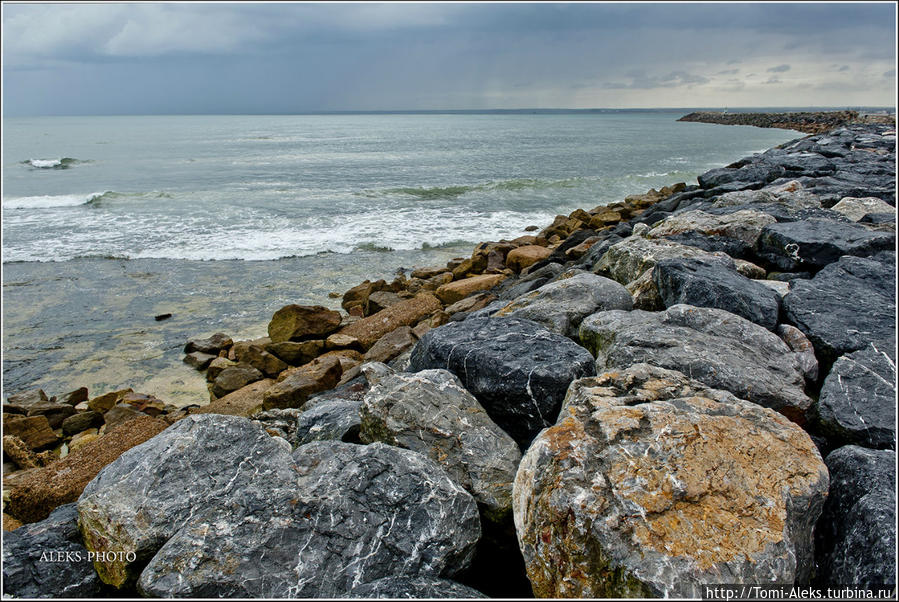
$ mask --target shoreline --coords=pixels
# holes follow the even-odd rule
[[[895,154],[895,128],[873,124],[850,124],[828,129],[826,134],[801,138],[701,175],[696,185],[679,184],[586,210],[580,208],[518,238],[477,244],[470,256],[455,258],[443,265],[407,270],[392,281],[365,281],[341,294],[341,313],[321,306],[287,305],[274,314],[265,338],[237,342],[224,334],[187,342],[185,362],[207,373],[212,401],[201,408],[176,408],[127,389],[88,399],[84,389],[51,400],[32,390],[4,405],[4,422],[23,423],[15,436],[43,443],[25,449],[4,437],[4,451],[28,466],[3,483],[11,497],[3,519],[43,520],[55,505],[70,503],[93,476],[83,474],[66,488],[58,483],[62,463],[76,464],[129,423],[144,422],[117,450],[146,441],[170,425],[229,415],[245,418],[292,442],[297,438],[295,419],[341,401],[344,419],[355,411],[356,419],[327,437],[359,442],[359,406],[383,377],[361,367],[370,361],[388,364],[402,377],[406,369],[449,367],[503,429],[513,434],[530,463],[536,445],[552,445],[561,396],[527,428],[495,409],[490,395],[440,351],[442,337],[478,324],[530,322],[597,358],[593,373],[607,379],[646,363],[665,370],[688,372],[709,388],[726,390],[743,404],[775,409],[777,418],[758,418],[764,430],[772,419],[799,445],[808,472],[827,475],[822,458],[850,444],[882,452],[895,449],[895,406],[889,421],[888,391],[873,391],[861,427],[844,416],[854,407],[827,383],[831,374],[850,379],[846,357],[868,370],[881,370],[876,358],[861,357],[869,345],[888,354],[895,347],[895,325],[889,308],[871,307],[877,317],[844,315],[845,300],[823,281],[838,267],[850,275],[895,269]],[[700,361],[715,367],[707,374],[691,361],[666,352],[659,315],[681,325],[678,337],[695,335]],[[523,526],[517,534],[531,586],[539,595],[570,595],[540,576],[541,554]],[[80,421],[91,427],[71,434],[84,441],[59,461],[45,451],[61,443],[53,428]],[[871,277],[842,278],[859,302],[888,301]],[[831,524],[843,523],[850,509],[825,506],[819,480],[808,493]],[[747,343],[776,355],[776,367],[761,368],[749,354],[725,355]],[[466,584],[488,589],[482,555],[461,579]],[[858,326],[852,319],[877,328],[861,338],[846,340],[839,335]],[[716,310],[739,319],[739,334],[729,333]],[[521,585],[521,570],[513,559],[507,568],[510,582]],[[582,591],[594,596],[610,585],[587,583]],[[378,439],[363,411],[362,436]],[[129,588],[134,582],[118,582],[107,572],[102,580]],[[696,396],[716,396],[691,381]],[[829,324],[816,316],[828,303]],[[553,527],[531,516],[534,529]],[[517,481],[540,480],[518,470]],[[650,337],[629,348],[628,338]],[[318,429],[333,428],[323,415]],[[677,379],[666,371],[652,378]],[[809,544],[810,531],[797,539]],[[794,127],[811,127],[799,118]],[[646,584],[652,594],[661,584]],[[638,386],[615,381],[618,388]],[[796,572],[796,582],[810,579]]]

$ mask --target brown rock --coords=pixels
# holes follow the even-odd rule
[[[430,330],[432,329],[432,326],[425,320],[416,325],[413,329],[413,333],[416,338],[419,339]]]
[[[412,271],[411,277],[426,280],[443,273],[447,272],[449,270],[444,266],[434,266],[432,267],[428,267],[418,268]]]
[[[68,445],[70,453],[85,444],[96,439],[100,436],[97,428],[89,428],[73,436]]]
[[[217,376],[212,386],[212,394],[220,398],[253,382],[264,379],[264,375],[257,369],[246,364],[237,364],[237,365],[226,368]]]
[[[452,304],[476,292],[487,290],[492,288],[505,279],[505,276],[498,274],[485,274],[446,284],[437,289],[436,294],[440,301],[446,304]],[[513,250],[510,255],[515,252]]]
[[[268,389],[263,395],[263,410],[278,408],[300,408],[312,394],[330,389],[337,385],[342,373],[339,359],[333,356],[323,359],[319,358],[303,366],[291,370],[288,376]]]
[[[13,435],[21,439],[28,449],[35,450],[54,445],[59,439],[50,426],[45,416],[41,415],[26,417],[10,414],[3,414],[3,435]]]
[[[123,397],[128,393],[134,392],[131,388],[110,392],[91,399],[88,403],[89,408],[102,413],[107,411],[120,402]]]
[[[100,437],[70,452],[68,456],[50,465],[31,472],[9,489],[9,500],[6,510],[15,518],[24,522],[34,522],[46,518],[53,509],[60,505],[75,501],[87,483],[93,479],[102,468],[117,458],[125,451],[151,438],[164,430],[169,425],[160,419],[147,416],[142,416],[110,430]]]
[[[446,307],[445,312],[451,316],[456,313],[461,312],[467,312],[474,311],[481,309],[497,299],[495,295],[488,293],[481,293],[466,297]]]
[[[270,343],[264,346],[265,350],[279,358],[290,365],[297,366],[305,364],[312,360],[323,352],[325,347],[325,340],[308,340],[298,342],[288,341],[284,342]]]
[[[74,406],[79,403],[87,401],[89,397],[87,387],[82,387],[61,396],[58,400],[61,403],[65,403]]]
[[[28,448],[24,441],[15,435],[4,435],[2,441],[3,453],[15,464],[22,469],[36,468],[42,464],[38,458],[38,455]]]
[[[235,355],[239,363],[243,363],[252,366],[268,377],[275,377],[281,372],[288,368],[288,364],[264,349],[263,345],[272,342],[267,340],[265,341],[241,341],[234,344]]]
[[[329,350],[350,349],[361,350],[362,346],[358,339],[354,337],[339,333],[335,333],[328,337],[325,342],[325,349]]]
[[[363,354],[357,350],[349,349],[341,349],[327,352],[319,358],[336,357],[340,363],[342,372],[344,374],[348,371],[359,365],[363,362],[364,358]]]
[[[88,411],[75,414],[65,419],[61,424],[64,434],[71,435],[81,432],[91,427],[98,426],[104,422],[103,417],[99,412],[88,410]]]
[[[412,329],[408,326],[401,326],[384,336],[369,349],[364,358],[366,362],[379,362],[386,363],[399,355],[404,351],[412,347],[415,343],[416,339]]]
[[[174,406],[168,406],[160,400],[150,395],[135,393],[129,393],[123,397],[122,402],[145,414],[153,416],[158,416]]]
[[[213,382],[223,370],[229,367],[237,365],[236,362],[223,357],[218,357],[211,362],[208,367],[206,373],[206,378],[208,382]]]
[[[396,293],[384,290],[373,292],[369,297],[368,310],[367,315],[373,314],[399,302],[401,299]]]
[[[7,399],[7,403],[3,403],[3,412],[7,413],[26,414],[32,406],[50,401],[42,389],[33,389],[10,395]]]
[[[232,339],[223,333],[216,333],[205,339],[194,339],[187,342],[184,349],[185,353],[199,352],[213,355],[217,355],[224,349],[229,348],[232,344]]]
[[[321,338],[337,329],[341,321],[340,313],[321,306],[288,305],[275,312],[268,327],[269,336],[272,342],[278,342]]]
[[[492,249],[487,256],[487,266],[484,272],[491,273],[500,273],[505,267],[505,262],[506,254],[502,253],[496,249]]]
[[[49,424],[52,429],[59,428],[65,418],[75,414],[76,410],[71,405],[53,402],[42,402],[44,403],[35,404],[31,406],[26,414],[28,416],[42,415],[46,416]]]
[[[515,248],[523,246],[533,246],[538,244],[538,237],[529,235],[523,235],[525,236],[518,237],[510,241]],[[560,216],[564,218],[564,216]]]
[[[600,240],[600,237],[590,237],[574,247],[568,249],[565,253],[566,257],[570,260],[578,259],[585,255],[590,248]]]
[[[345,310],[352,315],[365,315],[368,311],[368,300],[371,293],[382,290],[387,285],[383,279],[373,283],[367,280],[362,283],[350,289],[344,293],[341,306]],[[354,310],[362,313],[354,314]],[[355,310],[352,308],[360,308]]]
[[[128,404],[124,403],[120,403],[109,410],[103,415],[104,421],[108,430],[123,423],[144,415],[143,413],[137,410]]]
[[[610,209],[606,207],[602,207],[603,210],[593,215],[588,223],[591,228],[599,229],[619,223],[622,218],[621,212]]]
[[[401,326],[410,326],[425,317],[443,308],[437,298],[428,293],[421,293],[413,298],[405,300],[375,314],[360,320],[342,329],[339,333],[357,338],[366,350],[384,335]]]
[[[200,371],[206,369],[212,361],[219,356],[211,354],[195,351],[186,354],[183,358],[183,362],[191,366]]]
[[[22,525],[22,523],[11,516],[4,512],[2,515],[2,526],[4,531],[13,531]]]
[[[454,280],[458,280],[466,278],[473,275],[482,273],[487,267],[487,255],[476,255],[467,259],[466,259],[452,271]]]
[[[535,245],[528,245],[519,247],[510,251],[506,259],[506,265],[514,271],[519,272],[523,269],[549,256],[552,252],[550,249]]]
[[[197,409],[192,413],[210,413],[250,417],[262,409],[263,395],[275,383],[271,378],[254,382],[213,401],[207,405]]]

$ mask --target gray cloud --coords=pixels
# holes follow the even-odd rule
[[[891,78],[896,76],[896,69],[891,69],[883,73],[883,77],[886,78]]]
[[[847,65],[842,65],[836,70],[839,72],[846,72],[850,70],[850,67]]]
[[[738,73],[739,73],[740,69],[736,68],[734,69],[730,69],[719,71],[715,74],[718,75],[734,75]]]
[[[661,75],[648,75],[642,71],[632,71],[628,75],[631,79],[629,83],[615,82],[609,82],[602,84],[605,89],[643,89],[670,88],[682,86],[689,86],[708,83],[709,79],[703,76],[682,71],[674,71]]]
[[[767,69],[767,72],[774,73],[780,73],[785,72],[790,70],[791,66],[788,64],[782,64],[777,66]]]
[[[763,83],[766,85],[779,84],[783,82],[776,76],[771,76],[768,80]]]

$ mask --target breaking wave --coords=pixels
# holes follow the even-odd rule
[[[51,159],[29,159],[21,163],[27,165],[37,169],[67,169],[75,165],[88,162],[89,161],[68,157],[61,157],[63,158]]]

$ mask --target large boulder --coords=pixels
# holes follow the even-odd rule
[[[3,436],[15,436],[21,439],[28,449],[35,450],[49,447],[58,442],[59,438],[50,426],[46,416],[38,415],[29,417],[13,414],[4,414],[3,423]]]
[[[359,320],[341,329],[340,334],[356,338],[364,350],[368,350],[374,343],[387,334],[402,326],[412,326],[422,319],[442,309],[442,305],[438,299],[429,293],[420,293],[414,297],[395,304],[372,315]]]
[[[74,503],[59,507],[42,521],[22,526],[4,534],[3,549],[3,597],[28,598],[94,598],[100,596],[102,584],[80,539],[77,526],[77,512]]]
[[[457,302],[464,298],[477,292],[491,289],[505,279],[505,275],[501,274],[485,274],[447,283],[437,288],[435,295],[445,304],[452,304]]]
[[[891,450],[875,450],[849,445],[835,450],[827,456],[826,462],[831,478],[830,492],[816,531],[821,577],[826,585],[892,585],[896,583],[895,551],[897,542],[896,533],[896,452]]]
[[[576,339],[579,326],[584,317],[599,311],[615,309],[630,310],[633,305],[631,294],[620,284],[613,280],[589,273],[578,273],[568,277],[563,277],[539,288],[516,299],[497,312],[494,316],[521,318],[532,320],[559,334]]]
[[[611,246],[593,268],[594,272],[607,275],[622,284],[627,284],[633,282],[663,259],[686,258],[700,259],[713,263],[721,263],[725,268],[736,269],[732,258],[721,252],[711,253],[695,247],[683,245],[662,239],[650,239],[637,235],[633,235]]]
[[[385,577],[378,580],[353,587],[344,597],[354,599],[362,598],[369,599],[437,599],[448,598],[455,599],[488,598],[484,594],[472,588],[450,580],[433,577]]]
[[[772,224],[763,229],[756,245],[756,254],[784,271],[815,271],[838,260],[842,255],[869,256],[883,250],[889,250],[895,248],[895,234],[886,232],[877,232],[856,224],[824,219],[809,219],[798,221]]]
[[[475,502],[468,493],[452,482],[440,467],[417,453],[378,444],[363,446],[337,442],[318,442],[302,446],[293,454],[295,477],[281,482],[282,475],[268,475],[264,494],[254,506],[218,499],[227,511],[191,518],[167,541],[143,571],[138,586],[143,595],[165,597],[264,597],[287,598],[339,597],[356,585],[389,576],[452,576],[467,567],[481,531]],[[282,463],[280,458],[265,458],[265,464]],[[247,491],[248,482],[230,491]]]
[[[778,411],[801,423],[813,401],[804,393],[804,378],[796,355],[777,335],[743,318],[719,309],[674,305],[663,312],[617,311],[600,312],[585,319],[580,328],[580,340],[597,358],[597,372],[613,369],[625,369],[634,364],[644,362],[664,368],[680,371],[709,386],[730,391],[739,397]]]
[[[845,353],[861,349],[873,343],[881,350],[892,348],[895,344],[896,280],[894,264],[856,257],[843,257],[839,261],[824,268],[810,280],[798,279],[791,282],[790,292],[783,297],[785,319],[800,329],[814,345],[819,360],[828,365]]]
[[[263,409],[263,394],[274,385],[275,381],[271,379],[264,379],[246,385],[219,398],[212,401],[208,404],[197,409],[192,412],[198,414],[209,413],[250,417]]]
[[[865,348],[842,356],[836,361],[824,382],[816,408],[822,429],[831,444],[855,444],[867,447],[896,449],[896,377],[894,349],[879,349],[872,344]]]
[[[274,314],[268,326],[269,339],[275,343],[294,340],[321,339],[338,328],[342,319],[340,313],[321,306],[304,306],[292,304],[283,307]]]
[[[238,364],[224,368],[218,375],[213,382],[211,391],[214,396],[220,398],[247,385],[264,379],[264,375],[257,369],[247,364],[238,363]]]
[[[710,389],[680,373],[642,364],[572,382],[557,423],[540,434],[526,453],[516,477],[513,502],[518,537],[534,592],[539,597],[700,597],[706,584],[734,583],[779,584],[808,581],[813,564],[812,531],[827,494],[828,472],[809,435],[781,415],[720,390]]]
[[[780,306],[780,295],[770,288],[716,263],[708,263],[694,259],[671,259],[660,261],[653,271],[653,279],[665,307],[681,304],[722,309],[745,318],[770,330],[774,330],[777,325]]]
[[[542,246],[534,245],[524,245],[511,250],[506,257],[505,265],[517,273],[545,258],[552,254],[552,250]]]
[[[748,209],[721,215],[717,215],[698,210],[684,211],[666,218],[662,222],[655,225],[649,233],[650,237],[657,238],[694,233],[709,237],[731,239],[742,243],[750,247],[754,246],[763,228],[776,222],[775,218],[766,213]]]
[[[562,335],[551,332],[533,321],[516,318],[485,318],[481,317],[448,324],[430,331],[423,336],[412,351],[409,370],[413,372],[433,368],[447,369],[459,377],[464,387],[476,397],[493,420],[525,448],[539,430],[553,423],[569,383],[574,379],[595,374],[595,367],[589,352]]]
[[[349,399],[347,400],[333,400],[317,404],[313,407],[300,413],[296,419],[294,438],[288,439],[294,447],[315,441],[334,440],[354,443],[359,441],[361,422],[360,410],[362,401]]]
[[[457,377],[449,371],[440,369],[423,370],[413,374],[395,373],[385,365],[375,366],[369,364],[363,370],[377,375],[361,406],[361,440],[366,443],[378,441],[419,452],[443,466],[454,481],[466,489],[485,510],[485,516],[496,523],[511,517],[511,502],[512,484],[521,456],[516,442],[493,422],[475,397],[465,390]]]
[[[879,198],[875,197],[858,198],[854,197],[845,197],[832,207],[833,210],[844,215],[849,219],[855,222],[861,221],[866,215],[873,214],[882,214],[891,215],[894,221],[896,213],[896,209]]]
[[[339,358],[335,356],[318,358],[305,365],[289,370],[283,374],[286,375],[262,394],[263,406],[264,410],[279,408],[301,408],[312,394],[331,389],[337,385],[342,374],[342,368]]]

